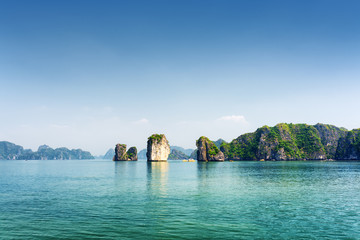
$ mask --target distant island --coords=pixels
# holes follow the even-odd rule
[[[106,152],[104,156],[103,156],[100,158],[107,159],[113,159],[115,154],[114,148],[109,149],[107,152]]]
[[[258,128],[255,132],[244,134],[233,140],[230,143],[222,142],[219,149],[214,142],[203,136],[197,140],[197,160],[202,161],[213,161],[236,160],[248,161],[275,160],[279,161],[294,160],[360,160],[360,129],[349,130],[331,125],[323,124],[319,123],[315,125],[280,123],[273,127],[265,126]]]
[[[4,141],[0,141],[0,159],[15,160],[59,160],[82,159],[95,159],[88,151],[84,151],[80,149],[74,149],[70,150],[64,147],[54,149],[46,145],[43,145],[38,148],[38,151],[34,152],[30,149],[24,149],[23,147],[10,142]]]

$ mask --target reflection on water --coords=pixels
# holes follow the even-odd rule
[[[158,196],[159,197],[166,196],[167,192],[168,173],[168,169],[169,167],[168,162],[148,162],[147,165],[147,185],[149,193],[149,194]]]
[[[147,198],[146,200],[147,204],[143,210],[147,220],[147,228],[151,229],[151,233],[157,234],[161,233],[166,225],[168,220],[168,216],[172,213],[169,212],[169,205],[172,204],[168,202],[168,170],[169,166],[167,162],[147,162]]]
[[[209,172],[210,164],[212,164],[213,163],[203,162],[198,161],[197,164],[197,170],[198,184],[199,190],[203,189],[207,184],[207,179],[209,175],[210,171]]]
[[[135,178],[137,175],[137,166],[138,166],[135,161],[115,161],[115,181],[116,185],[121,185],[129,181],[129,179]]]

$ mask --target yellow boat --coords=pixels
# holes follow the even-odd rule
[[[181,161],[186,162],[195,162],[197,160],[191,159],[187,160],[185,159]]]

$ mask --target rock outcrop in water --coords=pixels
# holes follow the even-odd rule
[[[311,125],[303,124],[290,124],[282,123],[272,127],[265,126],[252,133],[243,134],[229,143],[222,143],[220,149],[225,154],[225,158],[229,160],[324,160],[328,159],[343,160],[360,160],[360,129],[350,131],[330,125],[322,124]]]
[[[128,151],[127,152],[128,157],[129,161],[137,161],[138,159],[137,152],[137,148],[135,147],[130,147]]]
[[[215,143],[211,141],[206,137],[202,136],[196,141],[197,151],[197,160],[200,161],[224,161],[225,159],[224,155],[218,148],[215,144]]]
[[[117,144],[115,148],[115,155],[113,160],[116,161],[137,161],[137,151],[136,147],[132,147],[127,151],[126,152],[127,145],[125,144]]]
[[[170,153],[170,146],[164,134],[154,134],[148,138],[147,145],[147,160],[150,161],[167,161],[168,157]]]

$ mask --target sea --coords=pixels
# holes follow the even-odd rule
[[[305,161],[283,162],[192,162],[174,161],[151,163],[141,160],[133,162],[114,162],[110,160],[1,160],[0,165],[0,239],[202,239],[360,239],[360,162],[335,162]]]

